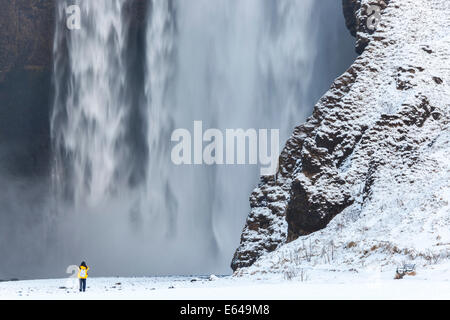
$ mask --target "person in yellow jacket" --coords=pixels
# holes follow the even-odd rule
[[[83,261],[79,267],[78,276],[80,283],[80,287],[79,291],[81,292],[85,292],[86,288],[86,283],[88,276],[88,272],[89,268],[84,261]]]

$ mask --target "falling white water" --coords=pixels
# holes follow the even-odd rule
[[[91,262],[101,274],[132,275],[228,272],[232,255],[239,242],[240,234],[249,210],[248,196],[259,180],[258,166],[175,166],[170,159],[172,130],[179,128],[192,129],[193,120],[202,120],[204,128],[235,129],[280,129],[281,148],[295,125],[301,124],[310,112],[314,102],[311,95],[315,63],[318,55],[316,11],[319,6],[315,0],[149,0],[144,50],[142,61],[136,61],[140,55],[131,55],[129,18],[125,9],[128,0],[79,0],[58,2],[54,53],[55,102],[51,121],[55,160],[53,181],[57,198],[55,232],[61,258],[66,263],[82,257]],[[66,5],[81,5],[82,29],[69,31],[65,27]],[[134,64],[143,72],[142,81],[129,66]]]
[[[173,218],[176,208],[176,198],[172,197],[170,186],[170,163],[168,158],[170,137],[173,126],[173,111],[171,107],[173,103],[170,94],[170,89],[174,76],[175,68],[174,64],[175,34],[175,16],[172,0],[152,0],[148,20],[146,47],[146,80],[145,93],[148,111],[148,136],[149,158],[146,197],[148,201],[144,203],[144,210],[157,220],[153,222],[159,226],[155,229],[166,234],[170,226],[174,224]]]
[[[150,207],[166,217],[158,222],[159,228],[171,235],[169,241],[203,252],[197,259],[205,266],[225,270],[239,239],[239,234],[248,212],[248,196],[258,180],[257,166],[238,167],[234,166],[174,166],[170,161],[170,151],[168,147],[171,130],[178,128],[186,128],[192,131],[193,120],[202,120],[205,128],[235,129],[240,128],[270,128],[281,129],[283,143],[292,131],[293,126],[302,122],[309,110],[307,91],[310,84],[316,55],[314,42],[315,34],[308,27],[311,23],[314,0],[293,1],[289,0],[272,1],[250,0],[201,0],[179,1],[153,0],[148,28],[147,45],[147,94],[149,110],[149,137],[150,149],[148,178],[151,202]]]
[[[65,170],[64,183],[69,190],[70,196],[76,205],[82,203],[92,205],[97,205],[119,190],[127,178],[126,162],[127,145],[123,143],[125,131],[125,117],[129,111],[127,102],[123,98],[125,87],[125,66],[123,56],[126,43],[126,28],[122,20],[122,11],[125,0],[97,0],[93,1],[75,1],[80,6],[83,25],[80,30],[69,30],[58,28],[56,38],[66,35],[67,53],[66,57],[59,57],[61,48],[55,47],[55,55],[57,63],[64,59],[65,67],[70,73],[70,78],[63,78],[66,74],[57,72],[64,67],[56,64],[56,96],[52,122],[52,133],[58,153],[58,171]],[[73,1],[58,1],[58,19],[62,21],[67,18],[66,9]],[[61,27],[66,25],[61,23]]]

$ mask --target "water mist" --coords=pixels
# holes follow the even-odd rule
[[[137,35],[125,0],[63,0],[57,2],[54,47],[54,102],[50,118],[52,147],[50,187],[34,237],[40,248],[30,255],[49,266],[37,276],[63,275],[66,266],[86,260],[92,267],[92,275],[135,275],[229,273],[232,255],[238,244],[249,208],[248,196],[258,183],[260,169],[257,165],[175,166],[170,159],[172,131],[179,128],[193,129],[193,121],[201,120],[205,128],[232,129],[280,129],[281,149],[295,126],[302,123],[311,112],[314,104],[332,82],[353,60],[353,41],[345,27],[339,0],[149,0],[144,31]],[[80,6],[81,26],[80,30],[67,30],[65,7],[74,4]],[[18,242],[12,245],[18,250],[25,245]]]

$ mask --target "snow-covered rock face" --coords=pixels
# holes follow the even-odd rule
[[[361,54],[367,46],[371,39],[371,35],[375,32],[380,21],[378,14],[380,14],[391,0],[342,0],[345,18],[347,27],[355,38],[356,36],[356,49],[357,53]]]
[[[245,274],[279,270],[293,265],[324,263],[358,266],[372,264],[377,266],[411,260],[424,264],[435,263],[450,256],[450,161],[447,156],[450,151],[450,82],[450,2],[446,0],[398,0],[382,1],[344,0],[344,11],[351,5],[355,8],[354,29],[365,50],[348,71],[335,81],[330,89],[317,104],[313,114],[306,123],[296,128],[281,155],[278,176],[261,182],[250,198],[252,208],[238,248],[232,262],[233,269],[254,266],[240,270],[239,274]],[[366,21],[360,8],[377,2],[383,7],[381,21],[374,32],[363,32]]]

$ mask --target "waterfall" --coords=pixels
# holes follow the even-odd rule
[[[152,0],[148,19],[146,45],[146,77],[145,94],[146,100],[148,127],[147,141],[148,141],[149,156],[146,197],[148,200],[144,209],[158,220],[153,222],[159,226],[157,230],[167,233],[169,228],[175,224],[174,219],[177,203],[171,192],[170,181],[169,145],[173,119],[172,103],[170,93],[171,83],[174,77],[175,31],[175,14],[172,0]]]
[[[248,196],[259,181],[259,169],[256,165],[238,166],[175,166],[170,159],[171,145],[170,136],[175,128],[192,129],[193,120],[202,120],[204,128],[233,129],[280,129],[281,148],[294,127],[305,120],[318,96],[312,92],[323,92],[337,72],[330,72],[320,78],[313,72],[319,56],[316,11],[325,6],[313,0],[149,0],[146,29],[141,55],[133,53],[129,43],[140,37],[131,37],[130,18],[126,12],[127,0],[64,0],[57,3],[57,24],[54,46],[54,72],[55,96],[51,122],[54,160],[53,181],[56,204],[54,223],[66,262],[83,256],[105,274],[148,274],[228,272],[232,255],[239,242],[240,234],[249,210]],[[81,30],[67,30],[65,20],[67,16],[66,7],[75,3],[80,6],[82,22]],[[345,28],[341,16],[339,22]]]
[[[150,196],[161,195],[150,206],[157,204],[158,212],[165,214],[165,220],[158,222],[170,235],[170,240],[182,245],[186,244],[205,252],[200,258],[203,265],[226,266],[239,237],[248,210],[248,197],[258,180],[257,166],[219,166],[215,167],[195,166],[185,166],[177,167],[170,163],[170,154],[167,149],[171,131],[175,128],[192,128],[193,120],[200,120],[209,128],[227,129],[272,128],[282,129],[282,142],[286,140],[295,125],[303,121],[310,107],[306,92],[310,84],[316,54],[314,43],[315,35],[309,27],[314,0],[300,1],[284,0],[278,1],[245,0],[205,0],[177,1],[153,0],[148,28],[147,45],[147,95],[150,112],[149,121],[150,167],[148,181],[152,184]]]
[[[56,169],[59,174],[58,178],[63,181],[59,186],[65,191],[75,204],[84,203],[91,205],[97,205],[110,195],[117,194],[126,183],[129,173],[126,169],[127,155],[130,151],[125,141],[126,119],[129,108],[129,102],[124,100],[126,67],[124,60],[124,52],[126,45],[126,28],[122,19],[122,11],[125,0],[75,1],[80,7],[83,26],[80,30],[67,30],[62,22],[58,24],[56,39],[65,42],[67,52],[61,52],[61,46],[55,46],[55,69],[56,97],[51,124],[56,154]],[[66,9],[74,1],[58,1],[57,17],[60,22],[67,19]]]

